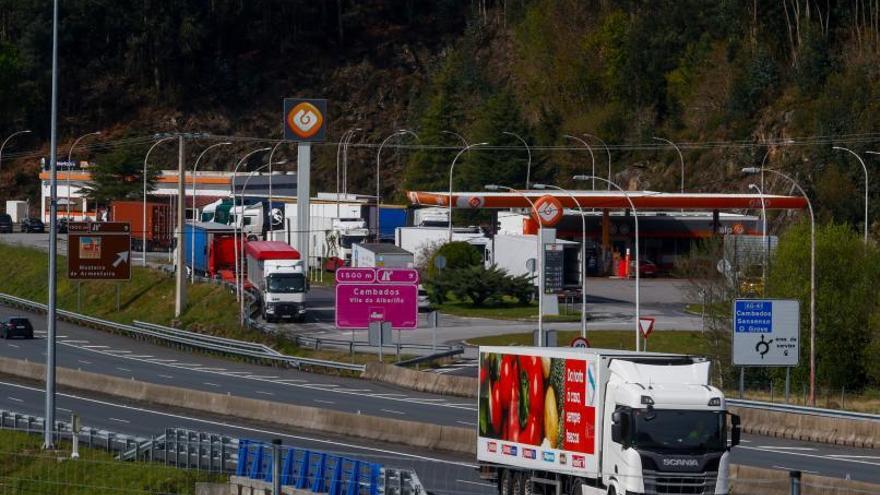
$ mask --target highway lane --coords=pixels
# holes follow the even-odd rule
[[[414,469],[425,486],[439,494],[477,495],[492,492],[491,487],[478,478],[472,459],[464,459],[451,455],[399,446],[280,428],[247,424],[243,421],[211,416],[205,413],[164,411],[153,407],[120,403],[109,399],[91,398],[79,394],[59,393],[57,398],[58,420],[65,420],[73,410],[82,418],[83,425],[114,432],[146,437],[163,434],[165,427],[182,428],[236,437],[268,441],[278,437],[286,445],[378,462],[390,467]],[[0,408],[21,413],[42,416],[43,391],[32,386],[0,380]]]
[[[157,383],[273,401],[294,403],[335,410],[462,427],[476,427],[475,408],[472,400],[422,394],[374,382],[234,362],[203,355],[193,354],[61,322],[59,326],[59,365],[89,371]],[[735,451],[735,462],[764,467],[779,466],[844,478],[848,475],[854,479],[880,483],[880,477],[863,471],[879,471],[880,463],[877,451],[854,449],[758,437],[745,437],[748,441]],[[45,340],[37,339],[32,341],[22,340],[0,341],[0,356],[44,362]],[[38,331],[44,326],[45,316],[30,316]],[[0,315],[22,312],[0,307]]]

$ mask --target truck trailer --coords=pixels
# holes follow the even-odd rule
[[[684,355],[584,348],[481,347],[479,351],[478,460],[481,478],[497,483],[498,493],[516,495],[536,493],[578,495],[729,494],[729,450],[740,442],[740,417],[727,412],[724,393],[709,384],[710,362],[704,358]]]
[[[132,248],[138,251],[142,250],[145,242],[147,251],[166,251],[172,248],[173,230],[172,214],[170,206],[166,203],[146,202],[146,216],[144,216],[144,203],[140,201],[112,201],[110,209],[110,220],[114,222],[129,222],[131,227]],[[143,223],[146,218],[146,225]]]
[[[215,222],[188,222],[184,229],[184,247],[185,265],[199,276],[204,276],[231,281],[235,279],[235,240],[233,227]],[[243,243],[239,248],[239,252],[244,252]]]
[[[259,294],[263,319],[269,322],[283,320],[303,321],[306,314],[306,302],[307,284],[303,261],[299,252],[285,243],[277,241],[249,241],[245,246],[247,273],[247,280]]]

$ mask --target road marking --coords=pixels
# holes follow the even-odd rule
[[[90,349],[108,349],[109,347],[110,346],[100,345],[88,345],[84,346],[80,346],[83,348]]]
[[[10,396],[9,395],[8,399],[15,402],[23,403],[25,401],[22,399],[18,398]]]
[[[73,344],[77,343],[81,344],[85,343],[89,343],[89,341],[87,340],[64,340],[60,342],[62,343],[69,344]]]
[[[117,370],[125,372],[131,372],[131,369],[119,367],[116,367]]]
[[[147,361],[155,363],[172,363],[178,361],[174,359],[165,359],[151,358],[153,359],[148,359]],[[134,358],[134,356],[129,356],[126,358]]]
[[[193,368],[193,371],[200,371],[204,372],[211,371],[225,371],[225,368]]]
[[[228,371],[223,374],[228,375],[237,376],[240,375],[251,375],[251,372],[237,371]]]
[[[335,402],[331,401],[316,399],[314,399],[314,402],[326,404],[335,404]]]
[[[389,409],[380,409],[380,411],[385,412],[391,414],[402,415],[406,415],[406,413],[402,411],[393,410]]]
[[[405,397],[407,396],[403,394],[391,393],[381,393],[379,394],[374,394],[370,395],[373,397],[386,398]]]
[[[279,378],[278,376],[274,376],[254,375],[249,375],[245,377],[251,379],[269,380],[273,380]]]
[[[280,380],[277,380],[276,383],[287,384],[291,384],[308,383],[307,380],[299,379],[284,379]]]
[[[770,452],[787,455],[830,460],[859,464],[880,466],[880,462],[871,462],[854,459],[838,458],[827,456],[797,452],[783,451],[778,451],[770,450]],[[754,450],[767,452],[767,450],[755,447],[744,446],[740,445],[737,449]]]
[[[865,459],[880,460],[880,456],[853,455],[845,454],[835,454],[833,455],[829,455],[826,457],[839,458]]]
[[[108,417],[108,420],[114,421],[122,423],[128,424],[131,422],[128,420],[118,418]]]
[[[370,389],[354,389],[342,388],[338,388],[334,391],[341,392],[350,392],[348,393],[357,392],[369,392],[372,390]]]
[[[78,363],[87,365],[91,365],[92,363],[91,361],[79,360],[78,359]]]
[[[60,411],[68,413],[71,413],[72,411],[72,410],[64,408],[58,407],[57,409]]]
[[[132,351],[127,350],[109,349],[104,352],[115,354],[132,354]]]
[[[146,359],[154,357],[150,355],[131,355],[129,356],[125,356],[129,358],[140,359]]]
[[[762,446],[755,447],[760,449],[777,450],[805,451],[816,451],[816,448],[806,447],[784,446],[769,446],[766,445]]]
[[[475,423],[463,421],[456,421],[457,424],[459,424],[467,426],[477,426],[477,424]]]
[[[160,374],[157,376],[168,379],[173,379],[174,377],[170,375],[162,374]]]
[[[435,398],[415,398],[413,399],[422,402],[445,402],[446,400],[447,399]]]
[[[221,385],[209,382],[203,382],[204,385],[215,387],[221,387]]]
[[[497,488],[497,485],[483,482],[477,482],[465,480],[458,479],[456,482],[465,484],[469,484],[479,486],[493,488]]]
[[[275,394],[271,392],[261,391],[255,391],[255,393],[265,395],[272,396],[276,395]]]
[[[6,344],[10,347],[16,348],[20,348],[20,346],[14,344],[8,343],[10,344]]]

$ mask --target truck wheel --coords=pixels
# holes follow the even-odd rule
[[[510,470],[504,469],[501,474],[499,478],[499,482],[498,493],[501,495],[512,495],[513,482],[512,478],[514,476]]]
[[[525,485],[527,484],[526,479],[526,473],[515,473],[513,476],[513,486],[512,491],[513,495],[525,495],[526,491]]]

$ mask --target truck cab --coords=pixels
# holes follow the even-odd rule
[[[631,360],[612,359],[608,366],[609,373],[604,402],[602,463],[603,485],[609,488],[607,493],[627,494],[725,494],[728,489],[728,422],[732,428],[731,443],[735,445],[739,440],[739,418],[726,413],[723,392],[708,384],[709,361],[692,363],[687,361],[653,364]]]
[[[265,260],[264,263],[265,283],[262,289],[263,309],[263,316],[266,321],[272,321],[290,318],[298,321],[303,319],[306,312],[305,300],[307,289],[307,284],[302,260]]]
[[[350,265],[352,253],[352,247],[354,244],[364,242],[369,235],[369,231],[364,220],[359,218],[339,218],[333,220],[332,224],[333,230],[338,239],[339,255],[346,265]]]

